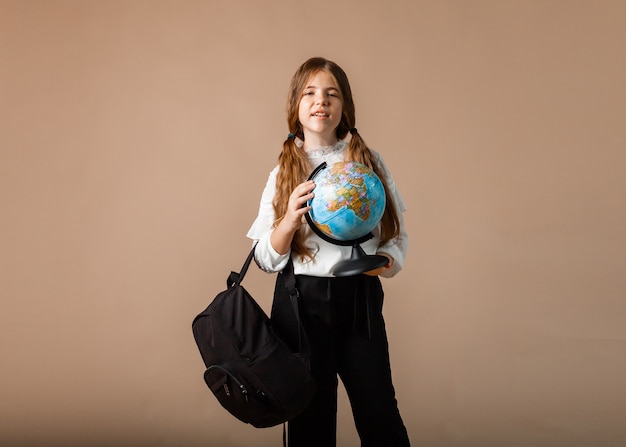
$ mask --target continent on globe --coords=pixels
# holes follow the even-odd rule
[[[367,191],[365,187],[361,191],[356,186],[348,185],[349,186],[342,187],[337,190],[339,196],[338,200],[330,202],[328,207],[329,211],[337,211],[346,206],[361,218],[367,220],[369,216],[369,206],[368,208],[369,201],[367,197]]]

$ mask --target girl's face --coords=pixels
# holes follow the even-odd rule
[[[302,126],[305,140],[305,146],[334,144],[337,140],[335,131],[342,118],[342,103],[340,91],[336,81],[330,72],[322,69],[312,76],[306,84],[299,103],[298,115],[299,121]]]

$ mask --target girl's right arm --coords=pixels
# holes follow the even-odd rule
[[[269,175],[261,199],[257,217],[246,235],[256,243],[255,259],[259,267],[266,272],[276,272],[282,270],[289,259],[290,247],[293,236],[300,225],[304,213],[308,212],[308,208],[301,208],[311,196],[309,191],[315,186],[311,183],[308,187],[303,184],[295,188],[289,200],[288,209],[283,220],[275,227],[276,220],[273,207],[273,201],[275,196],[278,167],[275,167]]]
[[[289,252],[292,240],[296,232],[302,226],[304,215],[311,210],[306,204],[314,195],[312,191],[315,185],[312,179],[298,185],[290,195],[286,213],[284,217],[270,235],[270,242],[273,249],[281,255]]]

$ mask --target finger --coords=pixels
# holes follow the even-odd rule
[[[307,206],[308,201],[312,199],[314,197],[314,193],[309,193],[298,197],[294,199],[296,207],[297,208],[301,208]]]
[[[301,193],[300,195],[304,194],[309,193],[315,188],[315,184],[312,179],[299,185],[296,189],[300,189]]]
[[[297,200],[311,193],[312,192],[308,189],[303,187],[303,185],[299,185],[301,186],[296,187],[292,193],[290,197],[291,200]]]

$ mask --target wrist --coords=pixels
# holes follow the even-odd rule
[[[283,224],[284,221],[281,221],[277,227],[273,230],[270,236],[270,242],[272,246],[277,253],[281,255],[285,254],[289,251],[291,244],[295,231],[290,229],[288,225]]]
[[[379,252],[378,254],[384,256],[388,259],[388,263],[383,267],[385,268],[390,268],[394,265],[395,261],[393,257],[387,253],[383,252]]]

